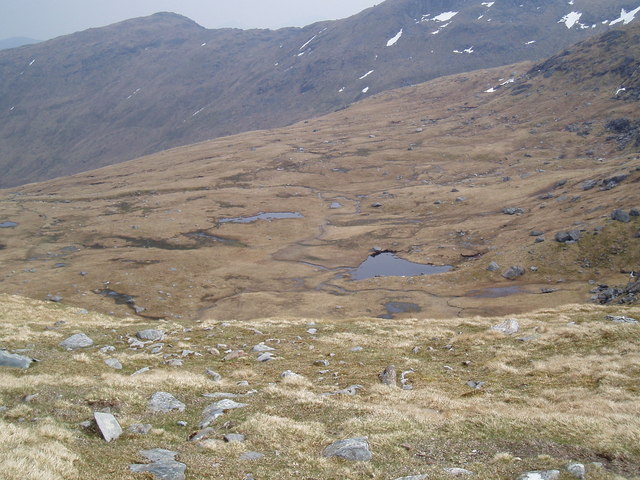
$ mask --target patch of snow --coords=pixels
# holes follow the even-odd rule
[[[14,106],[10,108],[10,111],[13,111],[15,108],[15,106]]]
[[[386,46],[389,47],[395,44],[403,34],[403,28],[400,29],[400,30],[395,36],[388,40]]]
[[[514,83],[515,82],[515,78],[510,78],[512,79],[509,79],[501,83],[500,82],[500,86],[503,86],[510,83]]]
[[[582,15],[582,13],[578,12],[570,12],[570,13],[561,18],[558,22],[559,23],[565,23],[566,27],[570,29],[577,23],[578,23]]]
[[[529,41],[524,44],[526,45],[530,45],[534,43],[536,43],[536,41],[534,40],[530,41]]]
[[[485,7],[489,8],[493,6],[495,2],[484,2],[480,4],[483,6],[487,6]]]
[[[34,64],[36,60],[34,59],[32,59],[29,64],[29,66],[32,66]]]
[[[619,93],[626,91],[626,88],[625,87],[621,87],[619,88],[618,88],[615,94],[616,97]]]
[[[279,62],[277,62],[273,65],[275,66],[279,66]]]
[[[640,13],[640,7],[638,7],[630,12],[626,12],[625,9],[621,9],[621,14],[619,18],[615,20],[611,21],[610,25],[614,25],[621,22],[625,25],[629,23],[634,20],[635,16],[639,11]]]
[[[194,117],[203,111],[206,107],[203,107],[192,114],[192,117]]]
[[[434,21],[442,22],[446,22],[450,20],[456,15],[460,12],[452,11],[448,11],[450,12],[444,12],[437,16],[432,19]]]
[[[368,85],[367,87],[365,87],[362,91],[362,93],[367,93],[369,89]]]
[[[484,17],[484,13],[482,16],[481,14],[478,18],[478,20],[482,19]]]
[[[464,50],[465,53],[474,53],[474,47],[472,46]]]
[[[463,53],[458,50],[453,50],[453,53],[457,53],[458,54]]]
[[[344,92],[344,91],[346,87],[342,87],[337,91],[340,93]]]
[[[207,45],[206,41],[205,43],[203,43],[202,42],[201,47],[203,47]]]
[[[371,70],[369,71],[362,76],[358,78],[361,80],[365,78],[370,75],[370,74],[374,72],[374,70]]]
[[[316,38],[317,38],[317,35],[315,35],[305,43],[298,49],[301,50],[302,50],[307,46]]]
[[[569,5],[573,5],[574,4],[574,0],[570,0],[568,3]]]
[[[496,88],[492,87],[490,88],[489,89],[484,92],[486,93],[492,93],[496,91]]]
[[[298,57],[302,56],[307,52],[302,52],[300,53],[297,54]]]

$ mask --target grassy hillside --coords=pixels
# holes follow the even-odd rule
[[[128,471],[129,464],[145,463],[138,451],[159,447],[178,452],[177,461],[186,464],[187,478],[298,478],[310,479],[363,478],[394,479],[409,475],[428,474],[430,479],[453,478],[444,468],[463,468],[475,473],[477,478],[512,479],[529,470],[561,469],[561,479],[574,478],[563,469],[571,462],[585,464],[588,479],[640,478],[638,377],[639,324],[616,323],[606,319],[609,314],[640,318],[640,309],[576,305],[508,317],[436,320],[423,317],[399,321],[358,318],[344,320],[269,318],[243,322],[209,318],[196,322],[169,321],[142,323],[137,319],[107,316],[63,306],[4,295],[0,297],[0,345],[40,360],[27,370],[0,368],[0,458],[5,479],[132,479],[145,477]],[[321,456],[324,448],[338,439],[367,436],[373,458],[365,463]],[[198,430],[204,407],[220,399],[203,394],[230,393],[246,407],[226,411],[198,442],[187,438]],[[123,435],[109,444],[96,431],[78,426],[96,411],[111,411],[124,429]],[[148,400],[158,390],[170,393],[187,406],[183,412],[149,413]],[[134,349],[130,339],[146,327],[166,331],[165,338]],[[95,342],[89,347],[67,352],[57,344],[81,331]],[[510,336],[489,328],[513,317],[521,328]],[[377,376],[389,365],[397,367],[397,384],[383,386]],[[272,346],[273,360],[258,363],[254,345]],[[149,434],[133,434],[127,428],[135,424],[150,424]],[[222,436],[232,433],[246,435],[243,443],[226,443]],[[257,460],[241,460],[242,453],[254,451],[265,455]],[[116,357],[123,369],[115,371],[103,362]],[[222,376],[217,382],[205,372],[209,368]],[[354,386],[352,394],[327,395]],[[230,360],[228,352],[246,352]],[[469,387],[469,382],[483,382],[479,388]],[[298,375],[281,377],[288,369]],[[146,367],[150,370],[133,376],[134,372]],[[114,346],[113,351],[102,353],[105,346]],[[161,344],[158,354],[150,351]]]

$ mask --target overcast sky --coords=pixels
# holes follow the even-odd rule
[[[91,28],[108,25],[123,20],[164,11],[179,13],[190,18],[206,28],[234,27],[241,28],[279,28],[287,26],[303,26],[321,20],[344,18],[383,1],[359,0],[0,0],[0,39],[15,37],[26,37],[42,40]]]

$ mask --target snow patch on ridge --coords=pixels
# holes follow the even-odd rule
[[[566,27],[570,29],[577,23],[578,23],[582,15],[582,13],[578,12],[570,12],[570,13],[561,18],[558,22],[559,23],[565,23]]]
[[[387,41],[386,46],[389,47],[395,44],[403,34],[403,28],[401,28],[399,32],[393,37]]]
[[[374,72],[374,70],[371,70],[369,71],[362,76],[358,78],[361,80],[365,78]]]
[[[614,25],[621,22],[625,25],[629,23],[634,20],[635,16],[639,11],[640,13],[640,6],[635,9],[626,13],[625,8],[621,9],[621,14],[619,18],[610,22],[610,25]]]

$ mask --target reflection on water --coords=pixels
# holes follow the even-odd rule
[[[296,212],[262,212],[254,216],[240,217],[222,218],[218,220],[218,223],[252,223],[259,220],[265,220],[269,221],[279,219],[303,218],[303,214]]]
[[[374,277],[393,276],[413,276],[430,275],[442,273],[450,271],[453,267],[448,265],[440,266],[429,264],[421,264],[412,262],[398,257],[394,254],[390,252],[385,252],[370,256],[357,268],[350,269],[351,280],[361,280]]]
[[[0,224],[0,228],[13,228],[17,226],[18,225],[16,222],[6,221],[1,223]]]

